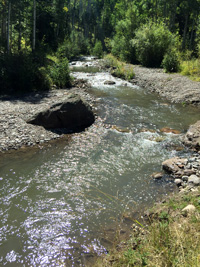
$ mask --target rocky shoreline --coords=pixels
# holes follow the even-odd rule
[[[139,86],[156,93],[170,101],[170,102],[188,104],[192,104],[198,106],[200,105],[200,82],[196,82],[191,80],[187,77],[179,74],[178,73],[174,74],[165,73],[162,69],[151,68],[147,68],[136,65],[134,66],[135,78],[133,79],[133,83]]]
[[[63,101],[63,99],[71,93],[75,93],[79,95],[92,105],[95,100],[87,92],[85,88],[86,86],[84,81],[76,82],[74,87],[70,89],[55,89],[48,92],[35,93],[31,93],[23,96],[16,97],[11,97],[5,96],[0,98],[0,136],[1,140],[0,145],[0,152],[4,152],[37,145],[41,145],[55,139],[59,139],[62,135],[63,137],[62,130],[53,131],[45,129],[44,127],[36,125],[28,124],[27,121],[31,118],[37,113],[49,107],[53,104]]]

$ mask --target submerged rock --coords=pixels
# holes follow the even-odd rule
[[[113,85],[117,83],[114,81],[108,81],[110,80],[104,82],[105,85]]]
[[[54,104],[48,108],[44,109],[43,111],[36,114],[30,119],[26,122],[32,124],[42,126],[47,129],[65,128],[68,132],[74,132],[83,130],[91,125],[95,121],[95,117],[90,106],[82,99],[81,99],[79,95],[75,94],[71,94],[61,102]]]
[[[151,177],[156,180],[158,180],[162,178],[163,177],[163,173],[159,172],[155,172],[153,173],[152,173]]]
[[[167,127],[164,127],[159,130],[162,132],[167,133],[180,134],[180,131],[178,130]]]

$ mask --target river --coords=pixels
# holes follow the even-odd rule
[[[137,220],[141,220],[141,211],[150,206],[156,201],[177,189],[167,176],[157,182],[151,178],[152,172],[161,172],[161,162],[170,157],[187,154],[188,150],[176,151],[181,145],[181,134],[164,133],[159,130],[164,127],[169,127],[178,130],[183,134],[191,123],[196,122],[199,118],[197,108],[173,104],[132,84],[113,77],[108,73],[99,71],[93,64],[90,57],[84,61],[72,63],[74,77],[87,79],[91,86],[88,92],[96,98],[95,112],[99,116],[94,124],[82,133],[74,134],[68,139],[64,139],[56,142],[50,147],[25,154],[17,154],[11,157],[2,157],[0,175],[0,213],[1,217],[0,226],[0,266],[87,266],[95,259],[94,255],[104,253],[120,239],[125,238],[132,222],[130,216],[134,214]],[[106,80],[113,81],[113,85],[104,85]]]

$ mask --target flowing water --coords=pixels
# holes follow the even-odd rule
[[[125,221],[122,215],[142,210],[175,189],[174,185],[167,178],[157,182],[150,177],[153,172],[161,171],[161,161],[186,151],[177,152],[175,148],[180,145],[180,135],[162,133],[159,129],[166,127],[174,128],[184,133],[189,125],[199,119],[198,110],[192,107],[185,107],[168,103],[159,97],[129,83],[113,77],[107,73],[101,72],[89,62],[87,66],[82,62],[72,64],[76,72],[72,73],[75,77],[87,79],[91,86],[90,93],[97,98],[96,111],[98,118],[94,124],[84,132],[72,135],[69,139],[63,139],[42,150],[1,158],[0,185],[0,213],[1,217],[0,226],[0,266],[84,266],[93,255],[104,253],[114,243],[116,236],[116,227],[120,227],[122,237],[127,231]],[[115,81],[114,85],[104,85],[105,80]],[[125,222],[119,226],[120,220]]]

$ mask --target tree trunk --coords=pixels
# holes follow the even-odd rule
[[[3,5],[2,11],[2,15],[1,30],[1,35],[3,46],[6,47],[6,40],[7,36],[5,35],[7,35],[6,30],[6,24],[7,20],[6,11],[6,5]]]
[[[192,50],[194,38],[194,27],[196,19],[197,18],[193,18],[192,24],[192,28],[191,32],[190,41],[189,49]]]
[[[21,15],[19,12],[19,30],[18,43],[18,51],[21,51],[21,39],[22,35],[21,30]]]
[[[186,38],[187,34],[188,22],[188,14],[186,14],[185,18],[185,22],[183,36],[182,49],[185,49],[186,45]]]
[[[11,2],[9,2],[8,9],[8,17],[7,32],[7,52],[9,55],[10,51],[10,23],[11,9]]]
[[[35,51],[36,39],[36,0],[33,0],[33,39],[32,50]]]

